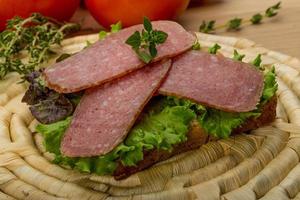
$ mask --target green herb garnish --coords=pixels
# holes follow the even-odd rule
[[[203,21],[199,28],[199,31],[204,33],[208,33],[213,31],[214,29],[215,22],[216,21],[212,20],[207,22],[205,21]]]
[[[65,35],[71,31],[78,30],[80,26],[72,23],[62,24],[52,19],[47,18],[37,13],[33,13],[30,17],[25,19],[18,17],[9,20],[6,28],[7,29],[0,33],[0,79],[4,78],[9,72],[16,72],[23,76],[34,71],[39,69],[41,64],[48,61],[51,56],[56,53],[50,48],[54,45],[58,44],[62,41]],[[28,56],[28,62],[21,59],[24,54]]]
[[[219,49],[221,49],[221,46],[220,45],[216,43],[217,44],[215,44],[211,47],[208,49],[208,52],[211,54],[216,54]]]
[[[278,2],[278,3],[266,9],[267,10],[263,13],[259,13],[255,14],[249,19],[235,18],[228,21],[227,23],[219,25],[216,25],[216,21],[214,20],[207,21],[203,21],[199,28],[199,32],[208,33],[213,33],[215,30],[224,29],[224,28],[228,30],[229,31],[236,31],[240,29],[243,24],[254,24],[252,25],[260,24],[264,18],[270,18],[275,16],[278,14],[278,10],[280,9],[281,2]]]
[[[261,66],[261,62],[262,62],[261,58],[261,54],[258,54],[256,58],[252,61],[252,64],[256,67],[261,70],[264,68],[262,67]]]
[[[103,31],[100,31],[98,35],[99,39],[99,40],[103,40],[107,35],[107,32],[102,30]]]
[[[156,46],[165,42],[168,36],[168,34],[162,31],[157,30],[153,30],[153,28],[150,20],[146,17],[144,17],[144,23],[143,21],[144,28],[141,32],[137,31],[132,34],[126,41],[126,44],[130,45],[132,48],[136,53],[140,60],[141,60],[146,63],[148,63],[153,60],[156,56],[157,55],[157,51]]]
[[[278,11],[281,7],[280,8],[281,2],[279,2],[273,6],[269,7],[265,12],[265,16],[268,17],[272,17],[277,15]]]
[[[245,56],[244,54],[239,54],[237,50],[235,48],[234,53],[233,60],[240,61],[242,61]]]
[[[99,40],[103,40],[109,33],[115,33],[119,32],[122,28],[122,23],[119,21],[115,24],[110,25],[111,29],[110,32],[105,31],[103,30],[99,32],[98,37],[99,35]]]
[[[252,24],[259,24],[262,20],[263,19],[263,15],[259,13],[254,15],[253,15],[251,19],[250,20]]]
[[[227,29],[231,31],[232,30],[238,30],[240,27],[242,23],[242,18],[236,18],[229,20],[229,21],[227,25]]]
[[[110,25],[111,29],[111,31],[109,32],[114,33],[118,32],[122,29],[122,25],[121,21],[119,21],[115,24]]]
[[[198,40],[198,38],[193,45],[192,48],[194,50],[200,50],[201,48],[201,46]]]

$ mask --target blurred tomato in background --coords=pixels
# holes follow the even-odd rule
[[[38,12],[42,14],[56,19],[60,21],[66,21],[70,19],[80,4],[80,0],[0,0],[0,31],[4,29],[7,20],[16,16],[26,17],[30,16],[30,14],[34,12]]]
[[[148,17],[152,20],[173,19],[181,13],[186,9],[188,5],[190,0],[85,0],[85,4],[88,9],[95,19],[104,27],[109,28],[110,25],[120,21],[122,22],[123,27],[127,27],[132,25],[141,23],[144,16]]]

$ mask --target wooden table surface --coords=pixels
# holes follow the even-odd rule
[[[262,24],[258,25],[247,25],[240,30],[235,32],[218,31],[216,34],[247,38],[269,49],[277,51],[300,58],[300,0],[282,0],[282,7],[279,11],[279,14],[273,18],[264,20]],[[216,23],[223,23],[235,17],[249,18],[258,12],[264,12],[265,9],[272,5],[276,4],[279,0],[193,0],[196,1],[200,1],[200,4],[195,3],[186,10],[177,20],[180,23],[188,30],[198,31],[199,26],[203,20],[216,20]],[[98,24],[89,16],[87,11],[83,10],[79,10],[72,19],[75,21],[80,21],[84,28],[100,29]]]
[[[273,18],[264,20],[263,24],[254,26],[249,25],[236,32],[218,31],[216,34],[247,38],[269,49],[279,51],[286,54],[300,58],[300,0],[282,0],[282,7],[277,16]],[[189,8],[183,15],[179,17],[178,21],[189,30],[197,31],[202,20],[215,20],[218,22],[223,23],[232,18],[237,17],[248,18],[259,11],[263,11],[268,7],[279,2],[272,0],[233,0],[213,1],[211,0],[210,3],[205,3],[201,5]]]

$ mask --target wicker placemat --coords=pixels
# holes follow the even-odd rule
[[[27,86],[19,83],[19,75],[11,74],[4,80],[0,82],[0,199],[28,199],[32,200],[65,199],[188,199],[208,200],[213,199],[239,200],[270,199],[300,199],[300,167],[299,163],[300,149],[300,76],[300,61],[289,56],[266,49],[249,40],[236,38],[202,34],[198,34],[201,45],[204,49],[218,42],[222,47],[220,53],[232,57],[234,48],[246,55],[245,61],[252,61],[258,53],[262,54],[263,63],[268,67],[275,65],[279,83],[277,117],[276,122],[269,126],[258,129],[247,135],[238,135],[229,139],[211,142],[196,150],[179,155],[121,181],[115,181],[112,177],[83,174],[63,168],[50,162],[54,156],[44,151],[41,136],[33,132],[36,122],[31,115],[26,105],[20,102]],[[86,46],[86,40],[93,42],[97,40],[98,35],[88,35],[65,40],[62,44],[62,51],[68,53],[77,52]]]

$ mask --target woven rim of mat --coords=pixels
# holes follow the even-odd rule
[[[53,156],[45,151],[42,144],[43,140],[39,134],[35,134],[33,130],[37,123],[31,115],[26,105],[20,102],[27,86],[18,83],[19,79],[18,75],[12,73],[0,82],[0,199],[30,199],[34,200],[63,199],[199,199],[285,199],[300,198],[300,167],[299,163],[300,149],[300,75],[300,61],[292,57],[266,49],[246,39],[219,36],[197,33],[201,45],[204,49],[217,43],[222,46],[221,53],[225,56],[232,57],[234,49],[245,55],[244,61],[249,62],[255,58],[258,53],[262,54],[263,64],[268,67],[275,66],[279,85],[278,94],[277,120],[272,124],[256,130],[248,135],[239,135],[226,140],[215,141],[204,145],[199,149],[181,154],[121,181],[115,181],[112,177],[83,174],[73,170],[69,170],[51,163]],[[98,35],[87,35],[68,39],[62,42],[62,47],[56,50],[66,53],[74,53],[86,47],[86,41],[96,42]]]

